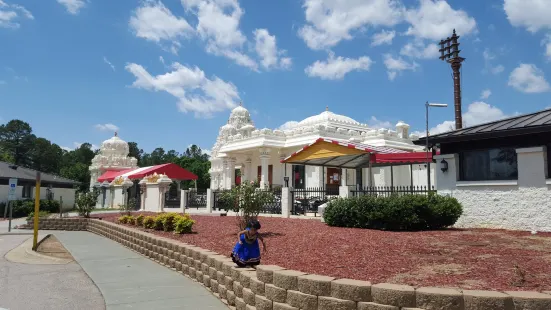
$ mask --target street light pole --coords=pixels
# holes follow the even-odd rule
[[[446,104],[434,103],[430,103],[427,101],[425,105],[426,109],[426,134],[425,141],[426,151],[427,175],[427,181],[428,189],[430,192],[431,188],[430,167],[431,160],[429,160],[429,107],[445,107],[449,106]]]

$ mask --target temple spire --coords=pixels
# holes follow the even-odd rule
[[[117,137],[118,136],[118,132],[116,131],[115,130],[114,136]]]
[[[329,111],[329,109],[327,105],[326,107],[326,111]]]
[[[243,106],[242,101],[240,101],[240,106]]]

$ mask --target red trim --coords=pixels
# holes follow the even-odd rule
[[[140,179],[148,175],[156,174],[165,174],[169,178],[175,180],[196,180],[199,178],[194,174],[183,168],[178,165],[171,163],[167,163],[169,164],[164,164],[153,166],[135,173],[130,173],[138,169],[115,170],[111,170],[107,171],[98,178],[98,182],[102,182],[106,181],[111,182],[116,178],[124,174],[128,174],[128,179]]]
[[[371,163],[427,163],[427,152],[412,152],[408,153],[393,153],[383,154],[379,153],[377,154],[372,154],[371,159]],[[432,162],[432,156],[431,152],[428,152],[428,162]]]

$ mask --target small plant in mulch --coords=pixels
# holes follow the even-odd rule
[[[238,214],[236,216],[238,229],[243,231],[252,220],[256,220],[264,205],[274,202],[275,196],[271,191],[259,190],[257,182],[244,182],[230,190],[223,193],[221,198],[225,205]]]
[[[119,216],[118,222],[122,224],[134,224],[134,217],[129,215],[125,215],[120,217]]]
[[[96,204],[97,200],[99,194],[96,192],[85,192],[87,193],[83,193],[79,194],[76,200],[76,204],[79,215],[89,219],[90,215],[90,214],[93,210]]]
[[[143,220],[143,227],[147,229],[154,229],[155,227],[155,217],[153,216],[146,216]]]
[[[182,216],[178,215],[175,220],[174,225],[174,233],[177,234],[191,233],[193,225],[196,222],[188,215],[186,214]]]
[[[514,270],[514,274],[512,279],[511,280],[511,284],[512,286],[521,287],[525,285],[526,281],[526,272],[516,263],[515,262],[513,266]]]
[[[135,218],[135,223],[134,225],[142,227],[143,226],[144,226],[143,224],[145,216],[141,214],[136,217]]]

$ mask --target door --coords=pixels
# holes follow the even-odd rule
[[[267,184],[269,187],[272,183],[273,173],[273,165],[269,165],[268,168],[268,177]],[[257,179],[260,184],[262,172],[262,167],[260,166],[258,166],[257,171]]]
[[[338,168],[327,168],[326,185],[327,192],[330,193],[337,192],[338,194],[338,189],[341,183],[341,170]]]

